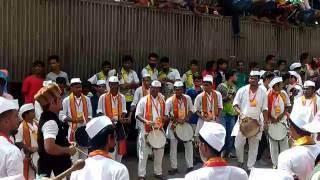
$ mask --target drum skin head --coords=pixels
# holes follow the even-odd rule
[[[247,138],[253,137],[253,136],[257,135],[260,131],[260,126],[257,120],[256,120],[248,117],[243,119],[240,122],[240,130],[243,135]]]
[[[285,138],[287,134],[287,128],[283,123],[279,122],[277,123],[273,123],[269,124],[268,130],[268,134],[270,138],[276,141],[279,141]]]
[[[187,142],[192,140],[194,133],[192,127],[189,123],[187,123],[179,124],[181,123],[177,124],[174,130],[174,134],[177,139],[183,142]]]
[[[166,137],[162,130],[155,129],[155,130],[149,132],[149,133],[146,138],[147,138],[147,142],[149,143],[152,148],[159,149],[164,147],[166,143]]]

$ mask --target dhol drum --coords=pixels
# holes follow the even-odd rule
[[[164,147],[166,143],[166,138],[165,134],[162,130],[158,129],[154,129],[150,131],[146,136],[146,140],[149,145],[154,149],[159,149],[164,148]]]
[[[240,130],[243,135],[247,138],[249,138],[257,135],[260,131],[260,125],[256,119],[253,119],[249,117],[245,117],[245,118],[240,119]]]
[[[192,126],[188,123],[184,122],[186,123],[178,123],[175,125],[174,132],[175,137],[180,141],[185,142],[191,141],[193,138],[194,134]]]
[[[75,140],[77,144],[81,147],[85,148],[89,148],[90,146],[90,139],[86,131],[85,130],[86,126],[82,126],[78,128],[77,129],[75,132]]]
[[[288,129],[286,125],[284,124],[286,123],[280,122],[276,122],[278,123],[273,123],[269,124],[268,129],[268,134],[271,139],[277,141],[283,140],[287,135]]]

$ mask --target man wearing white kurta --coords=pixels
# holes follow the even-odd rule
[[[315,83],[311,81],[306,81],[304,84],[303,88],[304,88],[303,96],[300,97],[295,100],[293,105],[292,112],[297,111],[305,111],[306,113],[306,120],[310,123],[313,119],[315,115],[320,109],[320,97],[316,95],[315,90]]]
[[[155,177],[159,179],[163,179],[162,168],[162,161],[164,153],[164,148],[157,149],[153,149],[146,141],[146,137],[147,131],[147,126],[153,125],[157,125],[158,123],[162,123],[164,119],[165,104],[164,97],[159,94],[161,87],[161,83],[156,80],[151,83],[150,94],[142,98],[138,104],[136,110],[136,118],[141,121],[141,125],[143,123],[144,127],[141,128],[139,135],[139,148],[140,146],[139,152],[138,175],[139,179],[145,179],[147,160],[151,150],[154,154],[154,169]],[[148,108],[152,111],[147,112]],[[148,116],[151,119],[147,119]],[[161,126],[157,128],[161,128],[162,124]]]
[[[185,121],[189,120],[192,113],[194,113],[194,109],[191,98],[187,95],[183,94],[183,87],[184,85],[182,81],[176,81],[174,84],[175,94],[171,97],[166,100],[166,110],[165,115],[169,117],[173,117],[175,122],[180,123],[182,122],[189,123]],[[178,173],[177,152],[177,147],[178,141],[175,136],[172,127],[173,122],[171,121],[168,126],[166,132],[167,138],[171,139],[170,140],[170,154],[171,170],[169,170],[169,175],[173,175],[177,173]],[[193,168],[193,146],[192,141],[187,141],[189,142],[184,142],[185,154],[185,158],[187,165],[187,172],[190,172]],[[177,112],[176,114],[175,116],[175,112]],[[176,103],[177,107],[175,105]],[[178,101],[177,103],[175,102]]]
[[[226,130],[222,125],[214,122],[204,122],[203,126],[199,132],[199,140],[200,138],[199,146],[199,150],[201,158],[204,163],[203,167],[199,169],[186,174],[185,180],[233,180],[235,179],[240,180],[248,180],[248,175],[244,170],[237,167],[227,166],[227,162],[221,157],[221,151],[225,143]]]
[[[101,116],[91,120],[91,121],[87,123],[86,130],[87,133],[90,138],[92,148],[92,152],[89,153],[89,157],[85,161],[85,165],[83,169],[76,171],[71,174],[71,180],[129,180],[129,174],[127,168],[122,164],[118,162],[113,160],[109,152],[113,151],[115,147],[115,141],[113,124],[109,118],[105,116]]]
[[[307,180],[311,178],[312,173],[314,166],[316,157],[320,154],[320,145],[315,142],[311,135],[312,133],[316,133],[320,132],[320,115],[318,112],[315,117],[311,123],[307,122],[310,120],[306,114],[307,112],[299,110],[301,111],[294,111],[290,114],[289,125],[290,136],[294,141],[294,147],[291,148],[283,152],[279,155],[278,162],[278,168],[286,171],[300,180]]]
[[[135,113],[136,107],[138,103],[144,96],[148,95],[150,90],[149,91],[151,80],[151,76],[148,74],[143,74],[142,78],[142,85],[135,90],[133,101],[132,101],[130,110],[133,114],[134,111]],[[139,133],[139,132],[143,126],[140,121],[136,119],[136,122],[135,127],[138,131],[138,135]],[[137,138],[137,154],[139,154],[138,152],[139,150],[139,135]],[[139,155],[137,155],[138,158]]]
[[[72,78],[70,84],[71,88],[71,92],[70,96],[66,97],[63,101],[62,106],[63,104],[63,109],[60,113],[59,115],[61,120],[69,123],[68,138],[69,141],[75,141],[74,134],[75,130],[79,127],[84,126],[88,120],[92,118],[92,108],[90,98],[82,94],[82,87],[80,78]],[[80,159],[85,159],[86,155],[78,152],[72,157],[73,161]],[[87,150],[88,149],[82,148],[81,149],[86,152]],[[74,107],[75,109],[75,114],[74,116],[73,109]],[[71,103],[74,101],[74,104]],[[77,117],[72,117],[75,116]]]
[[[28,104],[25,104],[20,108],[19,113],[20,118],[23,120],[19,126],[18,131],[19,132],[15,135],[16,143],[21,149],[22,147],[21,154],[23,158],[27,158],[26,153],[32,155],[32,162],[36,162],[36,164],[32,164],[37,167],[37,161],[39,156],[37,151],[38,151],[37,135],[38,131],[38,127],[36,123],[34,121],[35,116],[34,107],[32,103]],[[26,161],[28,159],[25,159],[24,162],[24,173],[25,179],[35,179],[36,172],[34,170],[30,163]],[[27,132],[24,131],[26,130]]]
[[[0,178],[6,178],[6,177],[19,175],[21,180],[22,180],[23,170],[23,159],[19,150],[13,143],[9,138],[10,133],[18,128],[18,111],[19,107],[18,104],[13,102],[13,100],[8,100],[0,96]]]
[[[126,114],[127,114],[126,105],[126,100],[124,95],[120,93],[119,92],[119,81],[118,77],[114,76],[111,76],[108,80],[110,91],[100,96],[98,103],[97,114],[101,114],[101,113],[107,116],[115,122],[113,123],[117,126],[116,131],[120,132],[122,134],[117,134],[117,142],[116,140],[117,147],[113,153],[112,154],[113,159],[119,162],[121,162],[123,154],[119,153],[119,145],[120,140],[125,140],[126,136],[124,131],[123,124],[127,122],[123,121]],[[105,107],[107,106],[105,105],[109,106],[111,107]]]
[[[240,130],[240,118],[249,117],[258,121],[260,127],[263,127],[264,122],[259,118],[260,114],[263,113],[264,121],[268,121],[267,110],[267,97],[266,93],[258,84],[259,79],[260,75],[259,71],[251,71],[250,73],[249,84],[239,89],[235,96],[233,104],[234,108],[239,115],[238,121],[237,122],[233,129],[232,136],[236,136],[235,141],[235,147],[238,160],[239,166],[243,166],[244,160],[244,147],[247,138],[244,136]],[[248,138],[249,148],[247,166],[249,170],[253,167],[256,161],[258,151],[259,141],[261,139],[263,128],[260,128],[260,132],[255,136]]]
[[[278,159],[279,153],[289,148],[287,133],[287,130],[286,130],[282,132],[276,131],[272,131],[275,127],[279,126],[283,126],[285,130],[287,126],[287,109],[291,106],[289,97],[285,91],[281,89],[282,78],[280,77],[276,77],[269,83],[269,87],[272,88],[267,92],[268,96],[268,102],[269,120],[271,123],[269,126],[269,133],[282,133],[281,136],[283,135],[284,139],[278,140],[272,139],[272,134],[269,134],[269,139],[270,149],[271,159],[273,164],[273,168],[277,168],[276,167],[278,163]]]
[[[195,132],[195,136],[198,136],[199,131],[203,125],[204,121],[217,121],[219,120],[222,108],[223,108],[222,97],[221,93],[212,89],[213,81],[213,77],[210,75],[206,75],[203,79],[203,89],[204,91],[197,96],[194,103],[194,107],[198,116],[199,116],[196,129]],[[205,106],[206,103],[206,108]]]
[[[258,168],[253,168],[250,173],[249,180],[294,180],[293,176],[286,171],[277,169]]]

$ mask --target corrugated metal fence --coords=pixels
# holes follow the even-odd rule
[[[45,60],[48,55],[57,54],[62,57],[64,70],[72,76],[79,76],[86,78],[98,70],[103,60],[110,60],[117,68],[121,54],[131,54],[136,59],[135,68],[140,69],[146,64],[146,55],[153,50],[161,55],[169,56],[173,64],[183,72],[187,67],[187,61],[194,58],[201,60],[203,65],[207,60],[234,55],[249,61],[257,60],[262,61],[267,54],[271,53],[291,61],[297,58],[302,51],[308,51],[315,55],[320,55],[316,48],[320,45],[320,30],[308,28],[300,29],[296,27],[287,29],[280,28],[270,24],[245,21],[241,25],[245,38],[235,40],[232,36],[230,18],[219,18],[207,16],[196,16],[189,12],[170,11],[132,6],[101,1],[79,0],[0,0],[0,66],[9,69],[12,81],[20,81],[30,70],[31,63],[36,59]]]

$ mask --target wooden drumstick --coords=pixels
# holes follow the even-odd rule
[[[78,160],[68,169],[59,175],[51,179],[54,180],[60,180],[68,176],[74,171],[82,169],[85,165],[85,161],[81,159],[79,160]]]
[[[75,149],[79,152],[87,156],[89,155],[87,153],[83,151],[79,148],[75,146]]]

